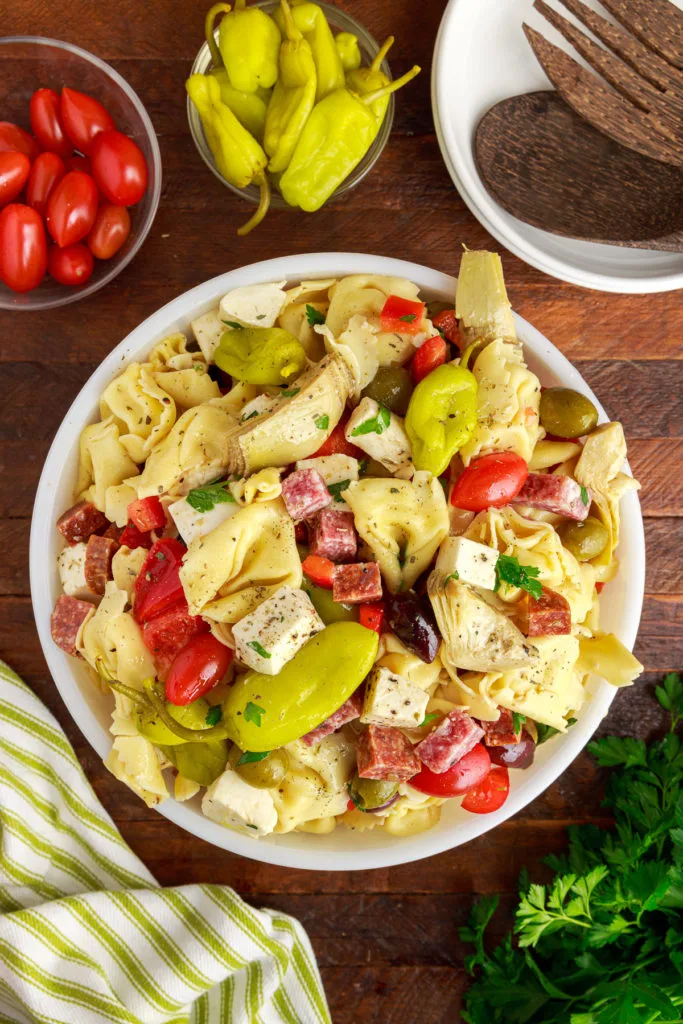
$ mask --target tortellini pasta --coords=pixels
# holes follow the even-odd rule
[[[106,584],[105,593],[94,615],[86,621],[77,640],[77,648],[89,665],[105,680],[117,680],[130,686],[139,687],[144,679],[156,675],[153,657],[143,641],[142,633],[131,613],[125,611],[128,601],[128,591],[119,588],[114,580]]]
[[[133,363],[104,390],[100,400],[100,413],[103,420],[111,416],[119,429],[120,443],[134,462],[140,463],[145,461],[154,447],[168,434],[176,419],[176,411],[174,399],[158,385],[151,370],[143,364]]]
[[[431,663],[426,662],[410,651],[405,646],[393,633],[386,632],[381,635],[377,664],[402,677],[424,690],[432,691],[438,682],[442,667],[441,661],[438,655]]]
[[[362,391],[374,378],[379,367],[376,338],[378,331],[363,316],[353,316],[345,329],[337,339],[326,325],[320,325],[315,329],[325,338],[325,347],[328,352],[337,352],[346,363],[352,376],[353,384],[351,397],[358,400]]]
[[[153,372],[170,369],[179,369],[192,364],[193,354],[188,351],[188,340],[185,334],[178,332],[168,336],[157,343],[149,354],[148,361]],[[195,358],[201,358],[198,352]]]
[[[286,748],[290,762],[288,772],[277,789],[270,790],[278,815],[278,824],[275,831],[285,833],[291,831],[304,823],[316,820],[326,821],[329,829],[329,818],[344,813],[348,802],[347,780],[353,771],[355,760],[355,747],[343,731],[325,737],[313,749],[300,740],[290,744]]]
[[[80,440],[80,452],[79,475],[76,491],[81,499],[90,500],[103,513],[106,509],[106,497],[108,488],[122,484],[124,480],[138,473],[137,467],[120,441],[119,430],[113,418],[110,418],[87,427],[83,430]]]
[[[248,505],[255,501],[259,502],[276,500],[282,492],[281,471],[274,467],[269,467],[258,472],[249,477],[238,479],[230,482],[229,489],[232,495],[239,504]]]
[[[169,795],[162,772],[158,754],[153,744],[139,735],[133,736],[119,736],[115,738],[111,750],[104,763],[111,773],[130,788],[150,807],[156,806]]]
[[[339,338],[355,316],[361,316],[379,330],[376,336],[376,354],[379,366],[404,364],[413,353],[415,346],[425,339],[410,333],[387,333],[380,330],[380,314],[389,295],[397,295],[413,301],[418,300],[419,288],[414,283],[401,278],[379,275],[352,275],[342,279],[330,289],[330,304],[326,319],[326,325],[335,338]]]
[[[114,582],[119,590],[126,593],[130,604],[133,600],[133,590],[135,581],[147,556],[147,549],[140,547],[132,549],[124,546],[119,548],[114,554],[112,561],[112,573]]]
[[[186,410],[199,405],[212,399],[220,399],[221,395],[218,385],[210,376],[206,370],[205,364],[197,362],[186,367],[154,373],[154,378],[159,387],[171,398],[179,409]]]

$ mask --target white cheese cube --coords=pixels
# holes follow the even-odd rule
[[[399,728],[411,728],[417,726],[423,721],[429,699],[428,692],[401,676],[392,672],[387,667],[375,666],[372,671],[368,680],[360,722],[367,724],[372,724],[380,726],[393,726]]]
[[[276,675],[307,641],[324,628],[324,624],[318,615],[309,597],[303,590],[295,589],[285,585],[233,626],[236,654],[240,661],[255,670],[268,675]]]
[[[230,500],[216,504],[210,511],[203,513],[196,510],[190,505],[186,498],[181,498],[169,506],[168,510],[182,538],[188,545],[194,540],[208,534],[237,511],[240,507],[230,495]]]
[[[190,323],[196,340],[207,363],[213,363],[216,350],[219,344],[221,336],[228,328],[222,322],[219,316],[219,310],[216,308],[197,318]]]
[[[261,394],[252,399],[243,406],[240,417],[240,422],[245,422],[249,420],[255,419],[259,416],[271,410],[275,406],[276,399],[266,394]]]
[[[495,569],[500,553],[495,549],[461,536],[448,536],[441,545],[435,567],[437,572],[446,576],[454,575],[458,579],[465,583],[488,590],[494,590],[496,585],[496,576]]]
[[[357,459],[343,454],[335,454],[331,455],[297,461],[296,470],[314,469],[319,472],[328,488],[338,483],[355,481],[359,480],[359,463]],[[339,498],[343,501],[343,492],[340,492]]]
[[[82,599],[92,599],[93,595],[87,585],[85,575],[85,565],[87,544],[83,542],[65,547],[58,556],[57,561],[60,579],[63,591],[66,595]]]
[[[272,833],[277,823],[278,817],[273,798],[269,791],[249,785],[233,769],[226,769],[207,789],[202,800],[202,810],[205,816],[227,827],[235,829],[256,838]]]
[[[412,476],[411,446],[403,424],[403,419],[380,405],[371,398],[365,397],[359,404],[350,417],[344,434],[348,441],[360,448],[368,455],[379,462],[393,474],[401,476]]]
[[[245,286],[231,290],[221,300],[219,310],[220,318],[224,321],[238,322],[243,325],[268,328],[272,327],[287,301],[287,296],[283,288],[285,281],[271,283]]]

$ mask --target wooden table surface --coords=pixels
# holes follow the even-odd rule
[[[182,832],[111,777],[72,722],[47,673],[32,617],[28,572],[29,527],[34,493],[47,449],[69,405],[97,364],[132,328],[167,301],[216,274],[269,257],[323,250],[358,251],[405,258],[451,273],[457,272],[461,246],[500,248],[477,223],[458,196],[441,159],[430,110],[429,81],[432,50],[443,8],[443,2],[385,4],[380,0],[341,0],[379,40],[394,32],[393,73],[401,73],[417,60],[424,73],[398,97],[393,137],[375,171],[343,201],[310,217],[275,211],[252,236],[238,240],[234,230],[245,218],[245,208],[209,174],[195,151],[187,128],[183,82],[201,39],[205,4],[184,0],[56,0],[15,0],[1,15],[3,34],[40,34],[75,42],[110,62],[139,93],[158,132],[164,166],[161,206],[147,241],[133,263],[107,288],[83,303],[38,314],[0,314],[0,653],[40,695],[62,724],[98,794],[125,837],[163,885],[209,882],[230,884],[256,906],[267,905],[295,914],[308,930],[318,956],[335,1024],[449,1024],[460,1019],[458,1008],[465,981],[458,930],[476,893],[502,892],[509,907],[521,866],[540,874],[542,856],[564,846],[568,823],[602,820],[600,776],[585,754],[534,803],[492,833],[458,849],[412,866],[345,874],[280,869],[228,854]],[[632,468],[643,484],[641,495],[648,549],[647,587],[637,652],[647,671],[635,688],[619,694],[602,729],[644,735],[661,721],[651,694],[652,682],[665,671],[683,667],[683,588],[680,571],[683,542],[683,421],[681,395],[683,304],[680,292],[650,296],[616,296],[587,291],[553,280],[503,252],[507,286],[515,308],[560,347],[626,429]]]

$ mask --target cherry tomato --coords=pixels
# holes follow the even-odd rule
[[[73,154],[65,160],[65,167],[67,171],[75,170],[92,175],[92,166],[88,157],[78,154]]]
[[[374,602],[359,605],[359,621],[361,625],[381,635],[383,626],[385,613],[385,605],[381,602]]]
[[[494,765],[484,780],[469,791],[462,802],[462,808],[472,813],[483,814],[498,810],[505,802],[509,793],[509,776],[507,768]]]
[[[165,686],[166,698],[172,703],[178,705],[186,705],[204,695],[222,679],[233,659],[233,651],[215,638],[210,632],[195,637],[179,652],[172,664]]]
[[[425,304],[421,302],[410,300],[397,295],[390,295],[387,299],[381,312],[381,331],[387,333],[418,333],[424,329]]]
[[[410,779],[410,785],[422,792],[430,795],[442,797],[452,797],[463,794],[482,784],[491,770],[491,759],[484,744],[478,744],[444,773],[434,773],[427,766],[423,766],[419,774]]]
[[[60,99],[58,94],[55,90],[48,88],[40,88],[32,95],[29,109],[31,126],[34,136],[43,150],[55,153],[64,158],[69,157],[73,150],[73,145],[65,134],[60,115]]]
[[[23,153],[7,151],[8,152],[0,152],[0,207],[12,202],[21,192],[29,176],[31,165],[29,158]]]
[[[520,456],[512,452],[500,452],[483,456],[473,461],[456,481],[451,493],[450,502],[455,507],[476,512],[492,507],[499,507],[508,504],[521,490],[528,476],[528,465]]]
[[[135,582],[134,615],[138,622],[145,622],[159,615],[177,603],[185,601],[184,591],[179,576],[181,561],[186,552],[186,547],[175,538],[163,538],[153,544]]]
[[[127,511],[129,519],[142,534],[155,529],[163,528],[166,524],[166,515],[160,500],[156,495],[135,500],[129,504]]]
[[[89,249],[83,244],[78,243],[63,247],[52,245],[48,252],[48,272],[52,278],[61,284],[68,286],[78,286],[83,284],[91,277],[94,267],[94,259]]]
[[[109,259],[119,251],[126,241],[130,233],[131,223],[127,208],[106,203],[99,208],[94,224],[88,236],[87,243],[93,255],[100,259]]]
[[[47,266],[47,243],[43,222],[35,210],[23,204],[9,204],[0,213],[0,277],[8,287],[17,292],[25,292],[33,289],[43,280]]]
[[[57,185],[49,198],[47,210],[46,223],[49,232],[57,244],[62,247],[78,242],[88,234],[95,220],[98,207],[98,196],[97,187],[92,177],[81,172],[71,171],[66,174]]]
[[[26,195],[27,204],[37,211],[41,217],[45,217],[47,209],[48,201],[54,189],[65,173],[64,163],[58,154],[50,152],[44,152],[39,155],[32,165],[28,181]]]
[[[113,130],[104,132],[97,136],[92,145],[91,156],[94,177],[103,194],[113,203],[123,206],[131,206],[140,201],[146,191],[148,180],[148,168],[144,155],[135,142],[121,132]]]
[[[461,347],[461,342],[457,319],[455,314],[455,310],[444,310],[435,316],[432,320],[433,325],[438,328],[445,338],[459,347]]]
[[[335,567],[332,561],[321,556],[315,555],[308,555],[302,563],[302,567],[303,571],[313,583],[320,587],[327,589],[332,589],[333,584],[332,575]]]
[[[39,155],[40,149],[35,139],[27,132],[22,128],[15,124],[5,121],[0,121],[0,152],[22,152],[32,161]]]
[[[312,458],[335,454],[344,454],[359,459],[363,458],[364,454],[361,450],[346,439],[344,433],[348,420],[348,416],[342,419],[333,430],[326,440],[314,454]]]
[[[446,342],[439,334],[423,343],[417,351],[410,364],[410,370],[416,384],[426,377],[435,369],[446,361],[447,355],[447,347]]]
[[[60,111],[62,124],[67,135],[75,148],[84,153],[89,154],[94,138],[100,133],[115,128],[113,120],[104,107],[92,97],[84,93],[65,87],[61,91]]]

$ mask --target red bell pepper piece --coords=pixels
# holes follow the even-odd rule
[[[359,621],[361,625],[379,634],[382,632],[385,614],[385,608],[383,602],[374,602],[359,605]]]
[[[147,622],[181,600],[185,600],[183,588],[179,576],[182,559],[186,551],[186,547],[175,538],[164,538],[154,543],[135,582],[134,615],[138,622]]]
[[[149,532],[141,532],[134,523],[129,522],[119,537],[119,543],[121,547],[125,546],[130,549],[134,549],[140,547],[151,548],[154,542]]]
[[[387,333],[403,333],[416,334],[424,329],[425,304],[421,302],[407,299],[397,295],[391,295],[387,298],[381,313],[381,331]]]
[[[315,458],[335,454],[342,454],[359,459],[364,457],[363,452],[356,446],[347,440],[344,433],[349,417],[345,416],[337,425],[329,436],[311,458]]]
[[[449,341],[461,348],[461,340],[455,310],[444,310],[436,315],[432,320],[433,325],[438,328],[440,333]]]
[[[152,496],[132,501],[128,507],[128,518],[141,532],[145,532],[163,528],[166,524],[166,515],[158,497]]]
[[[308,555],[304,560],[302,564],[303,573],[316,585],[326,589],[332,589],[333,583],[333,573],[335,565],[331,560],[321,556],[315,555]]]
[[[447,355],[447,343],[440,335],[436,335],[425,342],[417,351],[410,364],[410,370],[416,384],[426,377],[435,369],[446,361]]]

